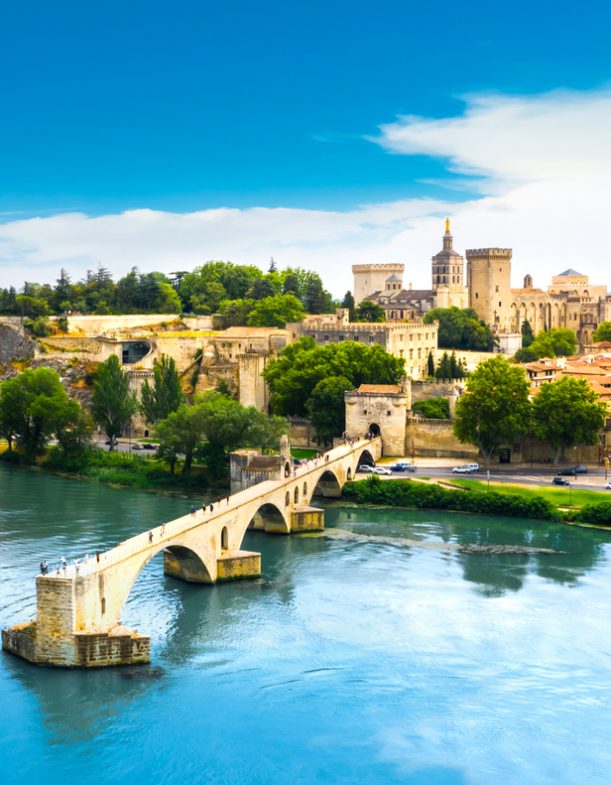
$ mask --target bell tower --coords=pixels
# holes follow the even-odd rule
[[[450,228],[450,218],[445,218],[445,232],[442,239],[443,244],[442,250],[432,257],[432,289],[435,300],[435,307],[447,307],[456,306],[462,308],[466,307],[468,295],[464,283],[464,258],[453,249],[453,238]]]

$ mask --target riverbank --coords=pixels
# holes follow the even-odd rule
[[[164,463],[155,457],[103,451],[97,448],[90,448],[77,457],[66,458],[58,448],[51,447],[44,455],[38,458],[34,464],[24,461],[18,453],[0,452],[0,461],[6,464],[45,471],[68,478],[104,483],[112,486],[130,488],[160,493],[177,493],[185,495],[199,494],[206,492],[226,493],[227,483],[217,479],[212,480],[203,466],[193,466],[189,474],[178,473],[172,474]]]
[[[426,483],[408,479],[382,481],[373,474],[367,479],[350,483],[344,487],[343,498],[358,504],[423,509],[432,509],[495,515],[601,526],[611,529],[611,501],[594,499],[568,509],[531,489],[521,489],[517,486],[498,486],[493,490],[462,486],[454,488],[443,487],[435,483]]]

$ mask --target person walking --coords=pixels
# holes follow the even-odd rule
[[[48,572],[48,563],[47,561],[43,559],[40,564],[40,571],[42,575],[46,575]]]

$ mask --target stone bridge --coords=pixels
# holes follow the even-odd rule
[[[324,528],[323,510],[309,506],[313,496],[338,497],[344,484],[353,478],[359,464],[377,459],[381,453],[380,437],[369,440],[364,439],[335,448],[316,459],[296,468],[287,463],[285,478],[264,481],[196,511],[139,534],[76,566],[72,565],[58,573],[36,576],[37,614],[35,620],[15,625],[2,631],[2,645],[4,649],[37,664],[73,667],[93,667],[150,662],[150,638],[122,625],[120,617],[127,598],[142,569],[159,552],[164,551],[164,573],[186,581],[206,584],[261,575],[261,554],[240,550],[247,528],[261,529],[269,533],[287,534]]]

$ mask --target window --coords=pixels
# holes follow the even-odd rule
[[[389,410],[387,410],[386,414],[387,416],[391,416],[391,411]]]
[[[324,338],[325,341],[328,341],[329,339],[329,335],[325,335]]]
[[[369,342],[372,343],[373,343],[375,339],[374,335],[370,335],[369,338]]]
[[[338,341],[341,342],[344,340],[344,336],[343,335],[339,335],[338,337]]]
[[[500,308],[502,304],[500,300],[499,303],[499,308]]]
[[[404,355],[404,351],[405,350],[401,349],[399,351],[399,356],[402,358]]]
[[[499,288],[498,283],[495,287],[495,292],[497,293],[499,292]]]
[[[365,408],[363,411],[363,415],[367,415],[367,411]]]
[[[475,298],[478,299],[478,295],[479,296],[477,292],[475,294]]]

